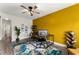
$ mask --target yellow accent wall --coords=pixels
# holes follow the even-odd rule
[[[33,24],[36,25],[37,25],[38,29],[47,29],[50,34],[54,34],[54,41],[62,44],[65,44],[65,37],[64,39],[65,35],[65,32],[68,31],[74,31],[75,32],[76,40],[77,41],[75,45],[75,46],[79,48],[79,4],[75,4],[75,5],[69,7],[58,11],[45,16],[38,18],[33,20]]]

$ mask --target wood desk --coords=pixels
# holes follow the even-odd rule
[[[79,50],[77,49],[68,48],[68,51],[69,55],[79,55]]]

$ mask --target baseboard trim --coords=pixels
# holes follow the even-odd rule
[[[54,43],[54,44],[59,46],[67,48],[65,47],[68,47],[64,44],[59,43],[55,42]]]

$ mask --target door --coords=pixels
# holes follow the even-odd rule
[[[12,37],[11,24],[11,20],[6,19],[2,19],[1,21],[1,25],[2,35],[2,40],[6,41],[7,43],[11,43]]]

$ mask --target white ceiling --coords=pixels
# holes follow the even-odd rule
[[[54,12],[62,9],[72,5],[76,3],[24,3],[23,5],[27,7],[27,6],[32,5],[37,5],[38,9],[36,10],[40,12],[40,14],[34,14],[34,16],[30,16],[30,14],[26,13],[28,14],[23,14],[22,12],[23,8],[19,6],[23,3],[0,3],[0,12],[6,13],[12,15],[23,17],[29,19],[33,19],[44,16],[46,15]]]

